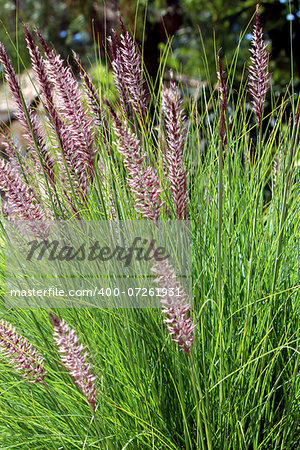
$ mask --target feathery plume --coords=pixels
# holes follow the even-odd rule
[[[34,40],[28,29],[25,26],[25,38],[26,44],[31,60],[32,67],[37,77],[38,82],[40,89],[40,94],[43,100],[44,106],[49,113],[52,119],[55,123],[60,122],[60,120],[54,106],[53,96],[50,83],[47,75],[44,61],[40,53],[38,48],[35,44]]]
[[[121,45],[120,40],[115,30],[112,30],[112,35],[108,38],[108,42],[111,61],[113,72],[114,83],[116,87],[119,97],[121,103],[121,107],[125,117],[129,118],[131,114],[131,105],[126,86],[124,82],[123,75],[123,71],[121,59],[119,50]]]
[[[165,152],[166,167],[174,206],[177,218],[180,220],[186,219],[187,198],[186,176],[183,159],[184,144],[186,136],[185,117],[179,92],[173,80],[169,88],[162,86],[161,101],[162,109],[165,121],[166,140],[167,148]]]
[[[219,129],[221,140],[223,143],[226,132],[226,122],[227,108],[228,96],[225,75],[220,58],[218,57],[218,71],[219,87],[221,102],[221,108],[220,127]],[[227,141],[227,136],[226,139]]]
[[[22,372],[23,377],[33,383],[40,383],[44,385],[44,380],[46,373],[43,366],[43,359],[38,354],[36,350],[30,342],[22,336],[18,334],[10,323],[0,320],[0,350],[2,354],[8,358],[16,370]]]
[[[159,179],[155,168],[151,165],[144,169],[142,165],[146,156],[144,152],[142,152],[140,143],[135,133],[130,130],[126,122],[121,122],[109,104],[114,123],[113,127],[118,140],[117,144],[118,150],[124,157],[124,164],[128,172],[127,182],[135,200],[135,205],[140,214],[145,218],[156,221],[159,219],[161,205],[162,205],[160,198],[162,191],[159,184]]]
[[[37,171],[40,172],[41,168],[37,154],[39,154],[43,164],[45,172],[49,179],[53,181],[53,169],[54,163],[48,150],[45,145],[45,140],[38,125],[37,118],[35,112],[29,107],[25,112],[26,105],[14,70],[9,57],[2,43],[0,41],[0,62],[3,66],[5,71],[5,76],[10,88],[12,96],[17,106],[17,116],[26,131],[26,135],[29,147],[32,153],[32,158],[35,164]]]
[[[3,193],[3,198],[5,206],[3,212],[9,220],[27,220],[29,221],[27,229],[37,237],[45,239],[49,232],[49,227],[46,221],[53,218],[51,210],[47,211],[47,216],[40,199],[39,195],[21,179],[21,174],[6,161],[0,158],[0,189]],[[23,223],[21,232],[25,231],[25,227]]]
[[[127,119],[128,117],[128,103],[129,101],[142,123],[144,119],[148,102],[145,81],[143,77],[143,65],[141,56],[131,35],[126,30],[121,19],[120,22],[122,32],[119,39],[114,31],[113,36],[109,39],[114,79]]]
[[[255,23],[253,29],[252,47],[249,49],[252,55],[250,59],[252,64],[249,68],[249,91],[252,97],[252,104],[256,117],[259,130],[261,129],[261,125],[265,100],[265,96],[269,88],[271,76],[268,72],[269,53],[266,49],[263,39],[263,32],[260,19],[259,8],[259,4],[256,7],[256,12]]]
[[[160,214],[160,210],[162,203],[160,197],[162,191],[159,185],[159,181],[157,173],[153,165],[151,165],[145,169],[141,169],[138,174],[134,177],[129,178],[128,183],[131,191],[135,197],[135,203],[136,207],[141,213],[143,217],[154,221],[158,221]]]
[[[64,64],[62,58],[51,49],[38,30],[35,30],[46,56],[46,61],[45,63],[48,77],[54,88],[57,98],[57,110],[63,122],[63,127],[61,140],[64,144],[64,155],[69,165],[69,171],[75,173],[83,193],[86,195],[88,190],[89,185],[93,180],[95,172],[95,157],[93,123],[92,119],[87,116],[84,106],[81,100],[81,93],[77,81],[73,75],[70,67]]]
[[[71,329],[67,323],[63,320],[60,320],[50,313],[50,317],[54,328],[53,338],[58,348],[62,362],[70,373],[76,385],[81,391],[86,398],[91,407],[95,410],[97,392],[95,385],[96,376],[91,372],[91,365],[88,361],[88,354],[84,351],[85,349],[83,345],[78,343],[79,340],[76,334],[75,330]]]
[[[63,147],[64,140],[62,134],[62,121],[55,107],[53,94],[52,93],[51,84],[48,77],[45,65],[45,62],[42,57],[37,46],[36,46],[33,38],[28,29],[25,26],[25,38],[28,50],[30,55],[32,67],[37,77],[38,82],[40,90],[40,94],[43,101],[43,104],[52,122],[51,125],[54,127],[61,144]]]
[[[62,172],[62,181],[65,186],[68,178],[67,171],[69,172],[69,175],[73,182],[74,187],[78,186],[78,182],[75,170],[73,166],[73,158],[74,156],[72,142],[72,137],[64,125],[64,123],[55,106],[51,85],[46,69],[45,62],[42,57],[37,46],[36,46],[33,38],[26,27],[25,30],[25,39],[30,56],[33,69],[37,77],[40,90],[40,94],[46,111],[48,114],[50,120],[48,122],[58,140],[58,145],[54,145],[55,150],[57,150],[58,161]],[[63,157],[59,152],[60,149],[63,153]],[[67,163],[67,168],[65,167],[65,163]],[[68,197],[68,193],[66,192],[66,197]],[[43,38],[39,35],[41,39]]]
[[[30,132],[25,111],[24,110],[23,99],[21,93],[21,89],[19,84],[14,70],[9,57],[5,49],[4,45],[0,42],[0,62],[4,68],[5,72],[5,77],[9,85],[11,92],[13,98],[16,104],[17,108],[17,115],[22,124],[26,130]]]
[[[32,189],[23,182],[18,173],[14,168],[10,166],[8,162],[0,158],[0,188],[5,194],[5,198],[11,210],[11,215],[15,216],[16,218],[28,220],[46,220],[46,215],[37,195]]]
[[[166,317],[163,321],[167,324],[167,329],[171,336],[173,341],[178,343],[181,350],[189,357],[194,338],[193,332],[196,327],[190,316],[190,305],[187,300],[187,296],[183,290],[182,287],[177,279],[173,268],[167,259],[163,261],[155,261],[153,265],[152,270],[157,277],[155,281],[163,288],[166,289],[166,295],[162,297],[161,303],[162,303],[164,309],[162,311]],[[170,291],[174,293],[174,295],[169,295]],[[176,294],[180,292],[180,297]]]

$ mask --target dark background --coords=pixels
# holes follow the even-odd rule
[[[244,36],[240,43],[240,54],[236,73],[237,77],[241,76],[244,65],[248,64],[253,14],[255,10],[256,1],[248,0],[244,1],[218,0],[211,1],[195,0],[118,0],[97,1],[93,0],[46,0],[42,1],[30,0],[0,0],[0,39],[8,49],[14,64],[17,68],[17,56],[10,38],[16,44],[16,21],[18,25],[18,48],[25,65],[29,63],[22,32],[22,23],[38,27],[47,39],[51,41],[59,53],[66,57],[71,54],[71,48],[79,53],[87,67],[95,63],[97,50],[94,43],[99,41],[101,57],[105,58],[106,37],[111,28],[118,28],[118,11],[120,11],[126,26],[133,32],[140,43],[144,42],[144,53],[146,65],[150,75],[155,76],[158,67],[160,55],[165,51],[168,42],[172,41],[172,51],[169,55],[167,65],[180,73],[184,73],[192,86],[194,80],[204,81],[210,76],[215,80],[215,50],[219,51],[226,67],[231,62],[242,32]],[[300,53],[298,48],[300,32],[300,1],[275,0],[261,2],[261,13],[265,34],[265,38],[271,52],[270,70],[273,76],[273,89],[281,92],[291,79],[291,39],[293,44],[293,64],[296,87],[299,81],[300,67]],[[204,43],[210,74],[205,70],[205,58],[201,38]]]

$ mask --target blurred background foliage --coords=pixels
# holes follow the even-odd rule
[[[135,35],[137,40],[144,45],[145,62],[150,75],[154,77],[158,68],[160,55],[164,53],[171,42],[172,48],[167,61],[168,66],[186,75],[187,79],[205,81],[208,77],[205,60],[215,81],[215,52],[219,50],[225,66],[229,66],[237,46],[240,42],[240,54],[236,73],[238,79],[242,74],[244,65],[249,59],[249,44],[251,39],[252,19],[255,9],[256,0],[215,0],[211,1],[203,0],[62,0],[55,1],[51,0],[0,0],[0,39],[8,49],[14,65],[18,65],[17,53],[13,51],[13,45],[17,46],[25,66],[29,63],[22,32],[22,23],[28,23],[30,27],[37,26],[63,57],[70,55],[73,48],[79,54],[84,63],[94,65],[98,55],[105,59],[106,37],[111,28],[118,28],[118,11],[120,11],[126,25]],[[261,2],[261,13],[265,34],[265,38],[271,51],[271,71],[273,75],[273,89],[279,92],[291,80],[291,37],[293,42],[293,66],[296,84],[299,88],[300,60],[300,53],[298,49],[300,33],[300,5],[298,0],[269,0]],[[95,46],[95,42],[100,43],[100,53]],[[204,43],[206,54],[202,51]]]

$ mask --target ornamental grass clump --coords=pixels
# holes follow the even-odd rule
[[[41,52],[29,30],[25,27],[25,38],[33,69],[38,81],[39,94],[46,116],[46,130],[38,122],[36,112],[25,104],[18,81],[4,47],[0,46],[0,55],[8,82],[18,109],[18,115],[27,132],[29,147],[21,168],[18,157],[19,149],[15,148],[4,128],[3,133],[10,156],[10,162],[1,162],[2,170],[0,178],[0,187],[5,195],[4,199],[7,204],[5,210],[11,217],[36,220],[57,219],[68,217],[70,213],[79,216],[78,210],[85,206],[95,178],[96,162],[95,134],[99,133],[108,153],[110,152],[107,113],[104,109],[98,94],[78,57],[74,55],[79,69],[88,105],[82,99],[82,91],[70,68],[50,47],[38,30],[35,32],[43,52]],[[138,216],[156,222],[161,218],[164,192],[160,185],[167,180],[160,180],[157,163],[154,156],[149,154],[148,149],[144,149],[145,119],[148,113],[148,96],[146,84],[143,74],[143,64],[140,52],[133,38],[120,20],[121,28],[120,38],[115,31],[109,40],[114,80],[119,96],[120,109],[113,107],[106,101],[116,139],[117,150],[124,157],[124,165],[127,172],[126,182],[134,201],[135,209]],[[163,112],[163,122],[159,127],[165,130],[166,150],[163,155],[164,176],[167,178],[177,220],[185,220],[187,216],[187,186],[183,155],[186,136],[186,121],[178,88],[172,80],[170,87],[163,86],[161,98],[161,108]],[[116,218],[115,208],[111,195],[109,195],[110,208]],[[104,184],[112,191],[106,179]],[[29,167],[27,175],[23,167]],[[46,137],[50,129],[50,140]],[[30,169],[32,161],[34,169]]]
[[[32,344],[25,338],[16,332],[15,328],[10,323],[0,320],[0,351],[10,363],[14,369],[22,374],[22,377],[32,383],[40,383],[44,385],[44,380],[46,373],[43,363],[44,363],[44,359],[40,356]]]
[[[299,325],[299,157],[300,105],[292,80],[287,91],[278,96],[278,77],[274,77],[274,89],[269,93],[268,55],[264,42],[257,8],[249,76],[246,81],[239,56],[243,59],[247,39],[242,34],[235,55],[226,54],[226,76],[217,52],[215,58],[219,81],[205,61],[205,83],[176,74],[171,81],[164,69],[167,59],[162,61],[156,82],[152,86],[143,68],[142,54],[132,35],[121,28],[120,33],[112,33],[110,48],[113,76],[99,80],[103,88],[99,91],[75,55],[81,78],[71,81],[72,70],[39,35],[38,39],[26,31],[26,41],[37,79],[38,107],[27,105],[2,47],[2,64],[27,135],[27,149],[22,152],[9,127],[2,124],[8,160],[0,162],[0,183],[3,215],[7,218],[33,219],[38,225],[46,219],[110,220],[111,229],[117,230],[117,246],[125,246],[127,239],[121,220],[139,221],[150,220],[156,225],[155,236],[170,225],[186,231],[191,239],[190,272],[176,269],[185,257],[176,237],[170,234],[170,242],[179,258],[156,262],[145,284],[143,272],[128,278],[128,294],[141,308],[104,308],[67,308],[52,316],[54,343],[48,313],[43,309],[2,308],[7,319],[34,335],[47,359],[46,388],[29,388],[22,377],[19,383],[13,369],[7,370],[7,361],[29,380],[44,379],[33,362],[16,352],[18,333],[2,331],[1,349],[4,354],[0,362],[0,422],[1,444],[5,447],[124,449],[128,448],[179,449],[298,449],[299,437],[297,432],[299,379],[298,329]],[[114,306],[120,298],[118,277],[111,276],[106,289],[92,270],[85,276],[82,296],[106,300],[115,295]],[[76,329],[95,352],[97,365],[93,366]],[[109,105],[104,93],[113,78],[117,88],[109,92]],[[161,300],[162,309],[141,306],[146,296],[149,306],[157,306],[157,299]],[[56,272],[43,281],[57,284]],[[69,290],[68,299],[76,305],[76,297]],[[267,115],[264,111],[267,94],[270,98]],[[61,300],[57,291],[50,304]],[[88,233],[85,240],[92,242],[92,236]],[[53,67],[56,60],[60,73]],[[191,280],[191,293],[186,290]]]

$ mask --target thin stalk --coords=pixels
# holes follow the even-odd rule
[[[223,157],[222,150],[223,148],[221,144],[219,144],[218,161],[218,234],[217,257],[218,257],[217,268],[218,273],[217,276],[218,289],[219,311],[219,336],[220,356],[219,373],[220,377],[219,392],[220,399],[219,400],[219,425],[221,428],[221,411],[223,403],[223,385],[222,381],[223,375],[223,336],[222,325],[223,311],[222,282],[222,233],[223,199]]]
[[[196,444],[198,449],[205,449],[204,442],[203,429],[201,417],[201,409],[199,408],[200,402],[198,395],[196,386],[196,382],[194,372],[192,367],[191,366],[192,381],[193,389],[197,407],[196,406],[197,422],[197,429]],[[201,396],[201,391],[200,393],[200,398]],[[200,387],[199,390],[200,392]]]
[[[96,415],[96,413],[90,404],[90,408],[92,416],[93,421],[95,425],[95,426],[99,439],[101,439],[103,438],[103,434],[101,432]],[[108,448],[112,450],[114,450],[113,444],[112,443],[110,439],[107,439],[106,441],[108,444]]]
[[[99,427],[99,425],[96,418],[96,415],[92,407],[90,406],[91,411],[93,420],[95,425],[96,430],[99,438],[101,437],[101,431]]]
[[[181,401],[183,417],[182,416],[184,434],[185,446],[185,450],[188,450],[192,449],[192,445],[190,439],[190,435],[188,431],[188,428],[185,414],[184,413],[184,406],[185,402],[184,395],[184,391],[182,373],[181,367],[179,362],[178,353],[177,356],[178,371],[179,387],[179,393]]]
[[[251,246],[249,266],[248,270],[247,289],[247,304],[251,303],[250,300],[250,291],[252,272],[253,263],[254,257],[255,237],[256,233],[258,212],[260,206],[262,195],[261,182],[260,178],[261,170],[262,148],[262,130],[260,125],[258,130],[257,137],[257,177],[254,177],[254,189],[257,185],[258,191],[258,197],[255,203],[255,207],[253,220],[252,227]],[[247,310],[246,323],[250,322],[250,328],[251,330],[252,314],[252,305]],[[253,186],[251,182],[250,186]],[[243,361],[243,354],[242,356],[241,356]]]
[[[100,201],[102,206],[105,220],[108,220],[108,218],[105,204],[103,196],[102,188],[101,183],[99,179],[99,174],[97,170],[95,170],[95,176],[97,189],[98,199],[100,196]],[[96,165],[96,160],[95,162],[95,167]]]
[[[207,446],[208,450],[213,450],[211,435],[210,423],[207,418],[205,407],[203,399],[204,399],[201,388],[199,378],[198,380],[197,374],[195,369],[194,352],[192,351],[190,358],[190,368],[192,377],[192,384],[196,401],[197,407],[197,449],[205,449],[205,446],[203,432],[203,428],[201,416],[201,410],[203,411],[204,425],[205,429]],[[201,447],[199,446],[201,442]]]

